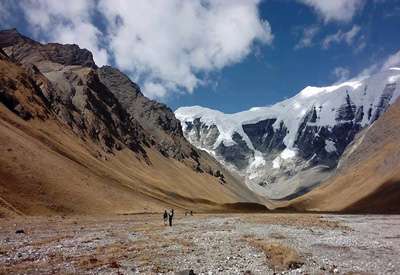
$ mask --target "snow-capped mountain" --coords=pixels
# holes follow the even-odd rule
[[[293,97],[268,107],[256,107],[244,112],[229,114],[198,106],[178,108],[174,114],[181,122],[185,137],[195,146],[210,153],[229,168],[245,176],[248,186],[259,193],[275,199],[288,198],[304,193],[323,181],[334,171],[343,152],[358,132],[375,121],[400,94],[400,67],[390,69],[362,79],[348,81],[340,84],[326,87],[307,87]]]

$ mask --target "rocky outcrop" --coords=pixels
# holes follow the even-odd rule
[[[20,117],[25,120],[29,120],[33,118],[38,118],[43,120],[49,118],[49,112],[47,108],[49,103],[43,94],[39,86],[37,85],[35,80],[22,68],[20,68],[11,62],[9,58],[4,53],[0,57],[0,64],[2,65],[0,68],[0,102],[4,104],[8,109]],[[12,71],[19,74],[19,77],[10,77],[6,70]]]
[[[134,83],[125,75],[117,69],[107,66],[103,66],[98,70],[101,81],[106,85],[119,101],[126,110],[133,116],[145,123],[147,127],[154,127],[150,129],[161,129],[167,133],[182,136],[182,130],[180,125],[180,121],[176,119],[174,114],[171,109],[164,104],[149,99],[142,94],[138,85]]]
[[[277,119],[266,119],[253,124],[243,124],[242,127],[244,131],[249,138],[255,149],[261,152],[265,153],[269,153],[275,151],[282,151],[285,147],[283,140],[287,133],[287,130],[283,123],[281,122],[278,129],[275,130],[273,126]]]
[[[186,126],[185,124],[186,131],[193,132],[195,133],[191,136],[191,142],[200,148],[211,149],[217,140],[219,133],[217,126],[213,124],[214,125],[207,125],[202,123],[199,118],[192,120],[192,123],[191,121],[185,122]]]
[[[336,116],[338,123],[332,127],[330,126],[317,126],[312,124],[316,122],[316,120],[310,119],[313,112],[315,111],[312,110],[306,115],[304,120],[300,125],[295,143],[296,148],[298,148],[299,155],[304,159],[309,160],[311,165],[323,165],[331,168],[335,167],[339,158],[349,143],[353,140],[355,135],[362,128],[360,123],[355,118],[355,107],[345,103],[338,111]]]
[[[138,85],[134,83],[125,75],[117,69],[107,66],[103,66],[97,70],[101,81],[117,99],[123,107],[133,118],[137,119],[144,128],[151,136],[154,144],[160,152],[169,157],[173,157],[181,160],[186,157],[190,156],[192,148],[183,137],[180,121],[176,119],[174,114],[170,108],[163,104],[149,99],[142,94]]]
[[[72,44],[65,45],[56,43],[42,44],[22,35],[15,29],[0,31],[0,46],[10,58],[17,62],[34,64],[39,62],[48,61],[64,65],[78,65],[86,67],[95,68],[97,67],[93,59],[92,53],[86,49],[81,49],[78,45]]]
[[[372,118],[372,121],[374,121],[378,119],[387,109],[388,108],[393,97],[394,91],[395,93],[397,83],[388,83],[385,87],[381,96],[380,97],[378,105],[377,104],[375,112]]]
[[[224,157],[224,161],[228,163],[232,164],[239,170],[246,168],[249,162],[254,155],[254,152],[248,147],[246,143],[243,139],[239,134],[235,132],[232,136],[233,144],[225,145],[224,143],[220,143],[216,150],[215,149],[216,154]]]

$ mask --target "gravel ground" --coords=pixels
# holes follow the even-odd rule
[[[331,273],[346,274],[400,274],[400,216],[369,215],[319,215],[287,214],[248,214],[183,216],[178,213],[174,227],[163,226],[159,215],[136,215],[98,218],[92,217],[54,217],[50,218],[0,219],[0,274],[47,274],[52,273],[75,274],[134,274],[138,273],[155,274],[159,273],[186,274],[191,268],[197,274],[327,274]],[[21,229],[24,233],[15,233]]]

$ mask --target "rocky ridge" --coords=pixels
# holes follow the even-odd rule
[[[76,45],[64,45],[56,43],[42,44],[24,36],[13,29],[0,32],[0,46],[9,58],[25,67],[31,78],[42,92],[47,103],[56,114],[61,121],[69,126],[81,137],[87,136],[100,143],[105,151],[120,150],[124,145],[137,152],[141,152],[145,158],[145,151],[143,147],[156,147],[163,155],[181,160],[187,159],[193,162],[194,169],[209,171],[211,167],[201,167],[199,159],[200,157],[195,148],[185,140],[179,121],[175,117],[174,113],[165,105],[149,99],[142,94],[138,85],[117,69],[107,66],[98,68],[94,62],[91,52]]]
[[[199,209],[221,208],[224,203],[249,202],[260,202],[259,198],[242,184],[209,155],[197,149],[184,138],[180,123],[172,111],[165,105],[149,99],[142,94],[139,87],[120,71],[109,66],[97,67],[90,52],[75,45],[42,44],[24,36],[14,30],[0,31],[0,145],[0,217],[5,209],[14,213],[93,213],[135,211],[150,211],[169,204],[178,207],[198,205]],[[110,200],[110,195],[119,199]]]

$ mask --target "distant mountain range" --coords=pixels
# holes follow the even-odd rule
[[[400,94],[400,68],[392,68],[371,76],[326,87],[307,87],[291,98],[267,107],[256,107],[244,112],[229,114],[197,106],[180,108],[174,113],[181,122],[185,137],[198,148],[207,151],[228,168],[242,175],[250,189],[269,198],[281,200],[290,200],[306,193],[323,183],[336,173],[337,166],[342,160],[344,153],[359,132],[372,126],[396,100]],[[393,131],[393,135],[400,140],[399,132]]]
[[[293,211],[329,211],[399,213],[400,185],[400,112],[400,68],[393,68],[359,80],[354,80],[328,87],[307,87],[294,97],[269,107],[259,107],[235,114],[226,114],[198,106],[180,108],[174,113],[165,105],[149,99],[142,94],[140,88],[118,69],[108,66],[98,67],[93,60],[92,53],[76,45],[42,44],[24,36],[13,29],[0,32],[0,217],[18,215],[84,214],[120,214],[162,211],[166,208],[199,211],[243,211],[266,210],[265,206]]]
[[[143,212],[160,211],[167,207],[197,211],[225,209],[230,204],[241,202],[259,202],[263,201],[228,172],[213,158],[193,146],[184,138],[180,123],[168,107],[145,97],[141,92],[139,86],[118,70],[109,66],[97,67],[90,52],[76,45],[42,44],[24,36],[14,30],[0,31],[0,136],[0,215],[69,213],[86,214]]]

